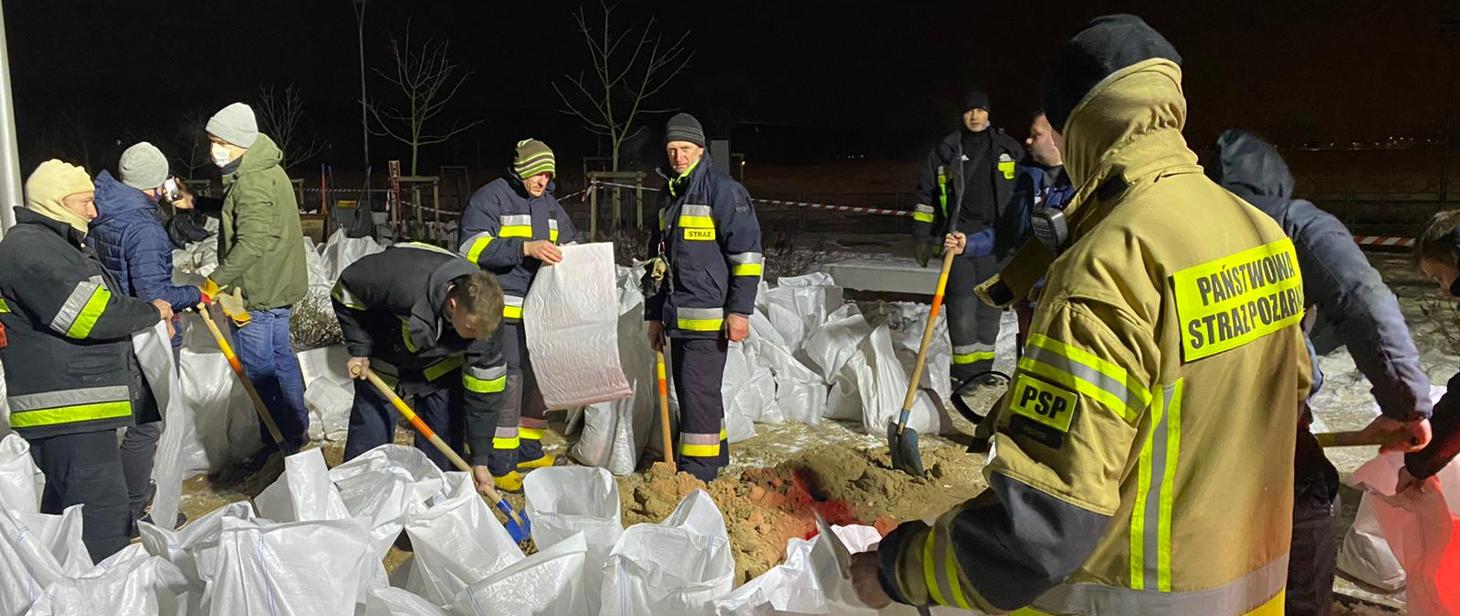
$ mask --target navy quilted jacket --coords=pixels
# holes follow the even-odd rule
[[[163,299],[171,304],[174,310],[180,310],[197,305],[202,300],[198,287],[173,285],[172,241],[160,221],[156,203],[144,193],[117,180],[107,171],[102,171],[95,179],[95,197],[98,216],[91,224],[88,239],[105,269],[110,273],[123,293],[145,300]]]

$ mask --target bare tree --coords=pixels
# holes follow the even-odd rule
[[[411,147],[410,175],[417,175],[420,147],[441,143],[485,121],[481,119],[468,122],[454,120],[445,130],[433,130],[434,122],[470,76],[470,72],[458,72],[459,66],[449,59],[449,42],[429,39],[417,49],[411,46],[409,26],[403,43],[392,36],[390,47],[395,64],[393,75],[374,68],[376,73],[399,89],[404,99],[402,106],[387,106],[367,101],[367,107],[376,127],[371,127],[371,134],[390,137]]]
[[[182,116],[172,142],[174,153],[173,161],[178,169],[186,169],[186,179],[192,179],[199,169],[210,163],[208,140],[205,131],[206,123],[209,116],[202,109],[195,109]]]
[[[317,136],[311,135],[306,143],[299,132],[300,124],[304,114],[304,104],[298,91],[291,82],[281,92],[273,85],[261,86],[259,93],[260,104],[256,110],[261,129],[275,141],[282,153],[282,166],[286,169],[297,163],[301,163],[317,156],[328,148],[328,143],[320,140]]]
[[[591,25],[585,10],[581,8],[573,15],[590,53],[593,75],[587,78],[581,71],[577,76],[565,75],[571,94],[556,82],[552,84],[566,107],[564,112],[579,118],[590,132],[608,137],[610,143],[613,172],[620,169],[620,146],[644,128],[634,124],[640,113],[661,113],[668,110],[645,108],[646,103],[687,67],[694,54],[685,45],[690,33],[686,31],[669,44],[656,29],[656,19],[652,17],[640,29],[616,27],[613,21],[614,6],[601,1],[602,18]]]

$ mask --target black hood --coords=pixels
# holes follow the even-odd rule
[[[1044,111],[1053,128],[1063,134],[1070,114],[1095,85],[1110,75],[1124,68],[1152,58],[1164,58],[1180,65],[1183,59],[1169,41],[1138,17],[1126,14],[1116,14],[1096,18],[1083,30],[1064,44],[1046,79],[1043,96]]]
[[[1294,180],[1287,165],[1274,147],[1253,133],[1238,129],[1225,131],[1218,139],[1216,160],[1208,166],[1207,172],[1210,177],[1225,188],[1259,207],[1264,205],[1258,201],[1280,200],[1285,201],[1292,199]]]

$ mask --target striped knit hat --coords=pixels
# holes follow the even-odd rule
[[[519,178],[526,179],[544,172],[556,175],[555,166],[555,158],[552,151],[544,142],[529,138],[518,142],[513,165],[513,169]]]

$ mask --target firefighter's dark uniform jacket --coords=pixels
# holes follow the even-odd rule
[[[505,176],[485,185],[471,197],[461,219],[459,253],[497,277],[504,291],[504,318],[509,322],[521,322],[523,301],[542,263],[537,259],[523,256],[523,244],[528,241],[545,240],[562,245],[574,243],[581,239],[566,212],[554,196],[551,185],[542,197],[532,198],[516,174],[509,169]]]
[[[972,183],[980,181],[992,181],[994,188],[995,220],[985,229],[958,229],[967,234],[992,233],[993,256],[1002,257],[1016,247],[1020,223],[1012,201],[1017,175],[1017,165],[1026,153],[1018,141],[1001,130],[990,127],[991,137],[989,141],[992,179],[963,178],[964,162],[969,154],[963,151],[963,129],[947,135],[927,156],[921,168],[915,198],[913,233],[915,237],[941,244],[941,239],[949,230],[948,216],[958,199],[958,192],[974,190]],[[967,219],[972,213],[965,211],[960,217]],[[969,208],[966,198],[964,208]]]
[[[460,373],[460,386],[464,388],[466,437],[471,464],[485,466],[506,380],[506,367],[501,352],[500,329],[484,340],[468,340],[461,338],[443,316],[448,288],[453,280],[479,271],[477,266],[446,250],[425,244],[407,243],[364,257],[344,270],[332,293],[333,304],[351,357],[370,357],[372,369],[410,395],[432,388],[457,386],[456,381],[443,381]]]
[[[0,320],[8,343],[0,347],[0,363],[4,364],[11,428],[27,439],[111,429],[134,424],[129,387],[135,366],[130,335],[154,325],[161,319],[157,308],[145,301],[122,294],[91,251],[84,247],[83,235],[70,226],[26,209],[16,208],[17,224],[6,232],[0,247]]]
[[[747,189],[715,167],[707,153],[696,165],[677,177],[670,171],[660,170],[668,182],[662,193],[658,228],[651,234],[649,256],[651,260],[662,256],[668,263],[668,270],[657,290],[646,297],[645,320],[662,320],[667,336],[689,338],[721,338],[726,313],[751,316],[763,270],[761,231]]]
[[[1298,322],[1303,315],[1302,281],[1291,241],[1272,219],[1206,178],[1181,135],[1186,113],[1177,64],[1157,57],[1117,69],[1090,89],[1065,122],[1066,168],[1078,192],[1067,211],[1080,210],[1069,246],[1053,261],[1011,389],[1000,407],[986,475],[991,489],[938,518],[935,524],[905,523],[886,537],[878,548],[883,586],[902,602],[945,604],[997,613],[1027,606],[1049,614],[1162,614],[1209,615],[1282,614],[1287,567],[1297,411],[1309,388],[1308,358]]]

